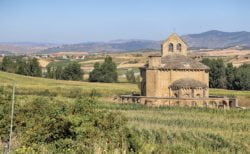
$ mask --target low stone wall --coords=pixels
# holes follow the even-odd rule
[[[151,106],[181,106],[200,107],[219,108],[223,108],[227,109],[231,108],[238,107],[238,103],[236,98],[222,97],[211,96],[207,98],[177,98],[157,97],[152,97],[138,96],[126,95],[122,95],[118,98],[120,99],[119,101],[123,103],[138,103]]]

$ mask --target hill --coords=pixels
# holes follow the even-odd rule
[[[216,30],[212,30],[203,33],[183,35],[182,37],[191,49],[202,49],[200,48],[218,49],[239,46],[237,47],[243,49],[250,48],[250,32],[240,31],[242,32],[224,32]],[[113,52],[123,52],[143,50],[160,50],[160,45],[162,41],[144,40],[140,40],[133,39],[129,40],[118,40],[107,42],[101,42],[81,43],[77,44],[65,45],[59,47],[49,48],[40,52],[45,53],[50,53],[62,51],[77,51],[100,52],[104,51]]]
[[[145,51],[149,51],[160,50],[162,40],[152,40],[132,39],[127,40],[116,40],[105,42],[87,42],[75,44],[69,44],[61,45],[49,43],[35,43],[31,42],[9,43],[0,43],[0,51],[8,51],[14,53],[20,54],[35,53],[44,53],[67,52],[83,52],[81,51],[90,52],[120,52]],[[239,32],[226,32],[215,30],[209,31],[197,34],[193,34],[183,35],[182,37],[191,49],[219,49],[231,47],[237,47],[237,49],[250,49],[250,32],[243,31]]]
[[[197,34],[191,34],[182,36],[183,39],[188,43],[189,47],[194,48],[207,48],[211,49],[226,48],[238,46],[242,48],[250,48],[250,32],[243,31],[239,32],[224,32],[216,30],[212,30],[203,33]]]
[[[35,53],[44,50],[48,48],[51,48],[57,46],[59,45],[47,43],[42,43],[26,42],[10,42],[6,43],[0,42],[0,54],[2,50],[3,51],[14,54],[24,54]]]
[[[5,55],[11,55],[14,54],[8,51],[0,51],[0,55],[4,54]]]
[[[144,50],[148,51],[153,50],[160,50],[160,41],[144,40],[114,40],[116,41],[102,42],[92,42],[75,44],[65,45],[58,47],[51,48],[41,51],[41,53],[52,53],[62,51],[79,51],[98,52],[122,52],[133,51]]]

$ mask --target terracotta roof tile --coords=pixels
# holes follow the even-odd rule
[[[169,87],[170,88],[176,89],[183,88],[208,88],[208,86],[204,83],[200,81],[194,80],[196,79],[186,78],[182,78],[184,79],[180,79],[173,82]]]
[[[163,57],[162,56],[161,62],[162,68],[169,69],[197,69],[208,70],[209,68],[209,67],[201,63],[186,56],[180,55],[171,55]]]

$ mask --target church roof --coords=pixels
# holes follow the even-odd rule
[[[161,67],[165,69],[184,69],[182,70],[190,69],[207,70],[209,69],[209,67],[193,59],[186,56],[180,55],[167,55],[169,56],[162,57],[161,62]]]
[[[184,43],[184,44],[188,44],[176,33],[172,33],[167,39],[163,41],[163,43],[174,39],[177,40],[178,40]]]
[[[200,81],[195,80],[190,78],[182,78],[184,79],[180,79],[173,82],[173,83],[168,87],[173,89],[188,88],[208,88],[208,86],[204,83]]]

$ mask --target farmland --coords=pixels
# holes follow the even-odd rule
[[[84,72],[84,80],[87,80],[89,76],[89,72],[93,70],[93,67],[96,62],[100,63],[104,63],[104,58],[108,55],[112,57],[113,60],[116,64],[119,77],[119,81],[123,81],[122,82],[126,81],[125,76],[125,74],[128,69],[133,70],[136,74],[134,75],[139,75],[139,69],[137,68],[144,66],[147,61],[147,57],[150,55],[160,53],[155,51],[147,52],[138,51],[138,52],[116,53],[95,53],[97,54],[90,53],[86,55],[84,59],[73,59],[71,58],[65,59],[61,57],[54,58],[52,57],[44,58],[42,57],[39,59],[40,65],[45,70],[47,65],[54,66],[60,66],[64,67],[65,66],[73,61],[74,61],[78,62],[81,66],[81,68]],[[193,51],[189,53],[191,57],[195,58],[200,57],[196,60],[200,60],[203,58],[216,59],[220,58],[221,60],[222,58],[226,65],[228,63],[233,63],[233,66],[238,67],[242,65],[243,64],[249,64],[249,55],[250,51],[248,50],[240,50],[232,49],[228,48],[230,49],[217,50],[207,51],[206,52],[202,51]]]
[[[211,153],[222,152],[226,153],[233,152],[238,152],[249,153],[250,137],[249,129],[250,121],[250,109],[242,110],[238,109],[226,110],[220,110],[201,108],[160,107],[156,108],[135,104],[120,104],[113,100],[113,97],[122,94],[130,93],[139,90],[136,84],[122,83],[93,83],[77,81],[64,81],[41,78],[30,77],[8,73],[0,72],[0,77],[1,85],[7,87],[7,93],[11,93],[11,86],[14,82],[17,88],[16,91],[16,103],[22,106],[40,97],[70,105],[79,96],[86,96],[95,91],[95,94],[98,98],[97,110],[103,110],[123,115],[128,120],[126,126],[133,132],[134,137],[129,139],[135,151],[144,152],[158,152],[181,153]],[[250,96],[250,91],[233,91],[217,89],[211,89],[209,94],[218,95],[235,95],[238,97],[242,97],[247,100]]]

